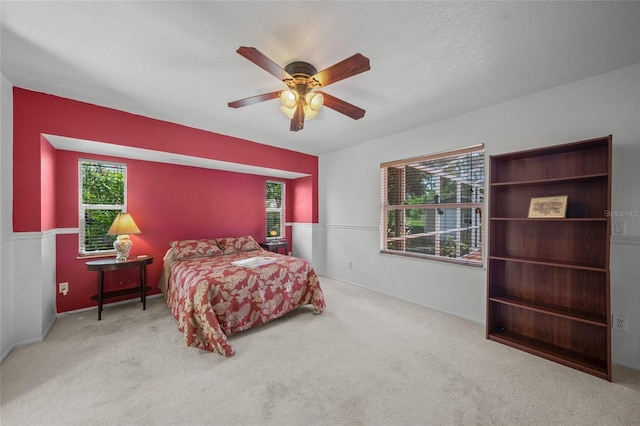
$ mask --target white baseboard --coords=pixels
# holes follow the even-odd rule
[[[10,347],[5,351],[0,358],[0,365],[6,359],[13,350],[15,345],[13,345]]]
[[[632,362],[629,362],[617,360],[613,360],[612,362],[614,365],[618,365],[624,367],[638,371],[640,371],[640,365]]]
[[[376,292],[393,298],[426,308],[467,320],[476,324],[484,325],[485,323],[476,319],[462,315],[458,313],[425,304],[419,303],[415,301],[411,300],[379,290],[356,283],[339,278],[333,277],[328,275],[324,275],[327,277],[335,280],[340,281],[346,284]]]

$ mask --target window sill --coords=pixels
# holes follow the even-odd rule
[[[104,252],[92,254],[78,254],[77,258],[75,259],[80,260],[91,259],[100,258],[104,258],[116,256],[116,252],[114,251],[110,251],[112,252]]]
[[[411,253],[386,250],[380,250],[380,254],[387,255],[396,256],[415,259],[422,260],[432,261],[449,264],[467,266],[472,267],[483,268],[484,266],[482,262],[463,260],[464,259],[448,258],[437,256]]]

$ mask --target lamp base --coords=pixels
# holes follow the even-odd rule
[[[123,262],[127,261],[129,257],[129,253],[132,246],[132,241],[130,240],[128,235],[124,234],[122,235],[118,235],[117,239],[113,243],[114,248],[117,254],[116,259],[117,262]]]

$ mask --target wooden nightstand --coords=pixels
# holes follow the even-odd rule
[[[101,320],[101,315],[103,308],[103,304],[104,300],[131,294],[140,294],[143,305],[143,310],[146,310],[146,292],[152,288],[146,285],[146,266],[152,263],[155,258],[151,256],[143,256],[145,257],[134,258],[121,262],[117,262],[114,258],[95,260],[86,262],[87,270],[98,271],[98,293],[91,298],[98,301],[98,320]],[[104,292],[104,271],[127,269],[137,267],[140,269],[140,287],[127,288],[120,290]]]
[[[287,241],[269,241],[265,242],[262,242],[258,244],[264,249],[269,251],[278,253],[280,249],[284,249],[285,256],[288,252],[288,245]]]

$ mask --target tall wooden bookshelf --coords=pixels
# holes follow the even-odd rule
[[[609,258],[610,254],[610,236],[611,164],[612,136],[495,156],[490,156],[490,182],[487,326],[487,338],[528,352],[611,381],[611,330]],[[528,218],[530,198],[568,195],[565,218]]]

